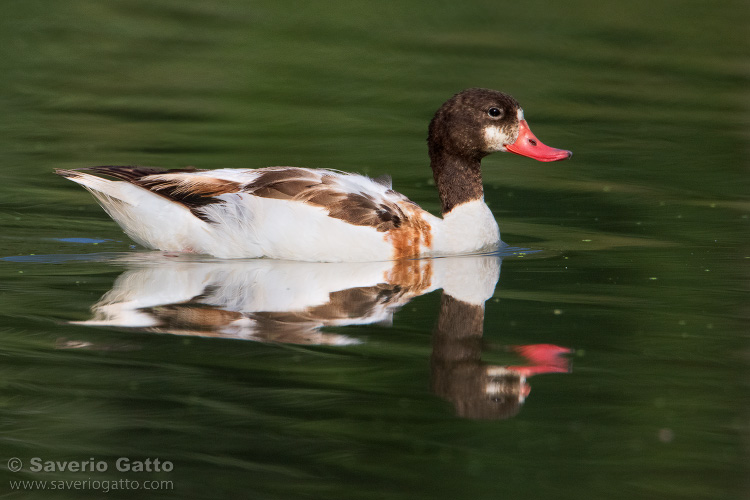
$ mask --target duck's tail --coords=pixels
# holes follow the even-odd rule
[[[93,194],[97,201],[107,213],[123,230],[131,239],[148,248],[172,251],[192,250],[190,243],[185,241],[184,235],[195,229],[191,226],[204,223],[190,214],[187,209],[145,189],[124,180],[109,180],[80,170],[56,169],[55,173],[79,184]]]
[[[127,231],[127,227],[122,223],[130,218],[130,212],[134,204],[131,200],[135,199],[138,191],[143,191],[138,188],[126,182],[113,181],[84,172],[80,170],[64,169],[56,169],[55,173],[81,185],[94,195],[94,196],[107,213]],[[131,206],[130,210],[124,207],[127,206]]]

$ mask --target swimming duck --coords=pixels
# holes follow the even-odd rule
[[[542,161],[557,161],[571,158],[571,152],[546,146],[533,135],[516,100],[503,92],[472,87],[455,95],[439,108],[429,126],[428,147],[434,179],[442,205],[442,218],[434,216],[392,188],[390,178],[374,178],[334,170],[291,167],[271,167],[255,169],[167,169],[133,166],[103,166],[55,171],[89,190],[105,210],[133,240],[146,247],[160,250],[208,254],[221,258],[269,258],[308,261],[379,261],[428,256],[467,254],[491,250],[501,245],[499,228],[483,197],[480,159],[494,152],[510,152]]]

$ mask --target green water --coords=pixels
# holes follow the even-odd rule
[[[0,496],[10,498],[392,498],[741,499],[750,495],[747,296],[748,230],[748,6],[742,1],[393,2],[92,1],[7,0],[0,7]],[[450,308],[438,291],[406,298],[377,324],[341,324],[290,337],[271,329],[246,340],[195,335],[209,331],[183,324],[171,331],[76,324],[96,316],[96,304],[132,276],[154,276],[172,287],[188,273],[169,259],[135,247],[83,189],[51,173],[53,169],[112,164],[213,168],[288,165],[334,168],[374,175],[392,174],[394,187],[434,213],[440,208],[426,160],[426,125],[437,107],[453,93],[473,85],[508,91],[521,102],[534,133],[548,145],[573,150],[572,161],[548,165],[509,155],[493,155],[483,162],[487,200],[511,248],[503,256],[500,278],[485,307],[483,323],[464,333],[472,342],[451,347]],[[509,346],[552,345],[574,350],[562,358],[565,371],[529,376],[530,394],[513,411],[478,420],[461,411],[463,373],[445,357],[466,347],[473,369],[529,364]],[[171,481],[171,488],[157,491],[70,489],[63,491],[13,491],[10,480],[114,480]],[[48,461],[104,461],[107,472],[31,471],[32,458]],[[117,458],[170,460],[172,471],[134,473],[115,470]],[[228,264],[188,258],[184,266],[225,277]],[[205,296],[168,298],[160,303],[216,308]],[[234,297],[265,293],[274,280],[236,289]],[[294,290],[315,291],[300,271]],[[8,470],[11,456],[24,462],[20,473]]]

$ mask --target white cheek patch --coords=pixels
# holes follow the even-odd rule
[[[522,109],[520,107],[517,112],[517,114],[519,122],[523,120],[524,120],[524,114]]]
[[[513,138],[508,137],[504,130],[497,126],[487,126],[484,130],[484,135],[486,146],[486,151],[493,152],[506,152],[505,145],[514,143],[516,139],[509,140]]]

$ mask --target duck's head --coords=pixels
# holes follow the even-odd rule
[[[565,160],[573,156],[570,151],[549,147],[537,139],[530,129],[519,104],[513,97],[498,91],[479,88],[472,88],[460,92],[444,103],[436,113],[430,124],[428,141],[431,158],[446,155],[454,157],[470,158],[476,160],[494,152],[510,152],[545,162]]]

